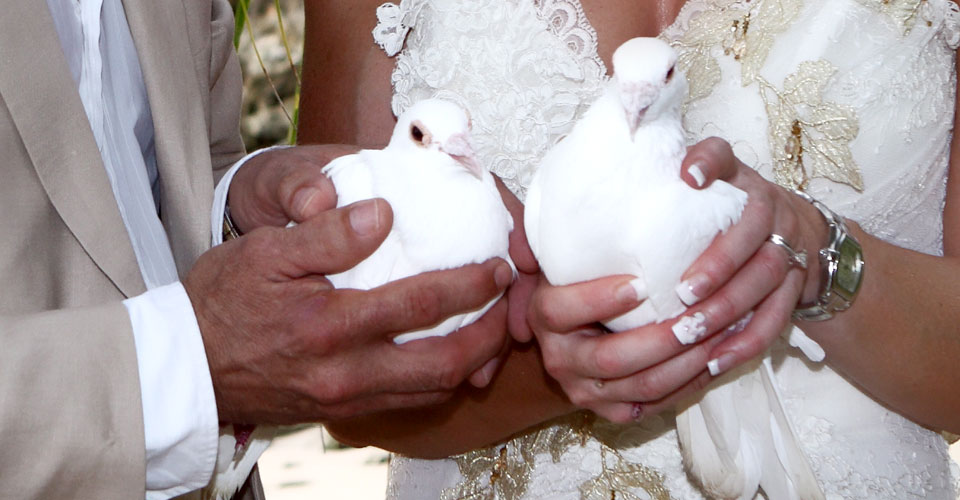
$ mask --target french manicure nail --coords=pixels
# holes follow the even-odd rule
[[[495,282],[500,289],[505,288],[513,282],[514,276],[511,267],[505,263],[500,263],[495,270],[494,276]]]
[[[299,220],[303,220],[305,217],[306,210],[312,200],[320,193],[318,189],[310,187],[305,187],[297,191],[294,196],[292,202],[292,207],[293,215]]]
[[[493,358],[486,363],[480,370],[480,376],[481,380],[478,381],[480,385],[477,385],[478,388],[482,388],[487,386],[492,379],[499,365],[499,358]]]
[[[706,317],[702,312],[698,312],[690,316],[684,316],[677,322],[671,328],[678,341],[685,345],[694,343],[701,339],[706,334],[707,330],[705,325]]]
[[[698,164],[693,164],[688,168],[688,172],[694,179],[699,187],[703,187],[706,180],[705,176],[702,170]]]
[[[708,360],[707,367],[711,375],[715,377],[729,370],[734,362],[736,357],[734,353],[727,352],[716,358],[709,361]]]
[[[630,286],[634,289],[637,300],[640,301],[647,299],[649,295],[646,283],[642,278],[635,278],[629,282]]]
[[[709,287],[709,278],[704,273],[699,273],[684,281],[677,285],[675,292],[684,304],[691,306],[699,302],[707,292]]]
[[[367,235],[375,231],[379,225],[379,210],[376,201],[372,200],[367,200],[358,203],[351,208],[349,214],[350,225],[357,234],[363,236]]]
[[[637,278],[619,286],[615,292],[615,296],[620,303],[627,304],[635,304],[646,298],[646,289],[645,285],[641,279]]]

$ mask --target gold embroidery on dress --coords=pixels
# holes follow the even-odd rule
[[[722,48],[724,57],[731,57],[740,64],[741,86],[757,85],[768,115],[770,148],[774,163],[775,181],[784,186],[804,189],[812,177],[824,177],[862,190],[862,180],[859,168],[854,161],[849,146],[859,131],[857,116],[851,108],[823,101],[823,89],[837,69],[825,61],[803,62],[795,73],[785,78],[782,91],[759,75],[776,37],[790,27],[803,7],[803,0],[717,0],[708,8],[690,20],[688,28],[680,38],[672,42],[679,52],[678,65],[685,71],[690,87],[689,103],[709,95],[722,78],[720,66],[714,56],[716,47]],[[906,22],[909,4],[918,4],[923,0],[857,0],[889,11],[891,15]]]
[[[878,11],[892,18],[897,24],[903,34],[909,33],[917,19],[922,3],[927,0],[857,0],[859,3]]]
[[[811,177],[822,177],[852,186],[859,191],[863,189],[861,174],[853,158],[849,145],[859,132],[858,121],[853,108],[823,101],[823,88],[836,70],[829,62],[821,60],[801,63],[796,73],[789,75],[784,81],[784,90],[780,91],[764,79],[758,78],[762,97],[767,110],[775,181],[783,187],[805,189]]]
[[[599,442],[602,461],[602,466],[597,475],[581,484],[580,489],[581,498],[585,500],[641,499],[632,493],[631,489],[643,489],[653,500],[669,500],[669,493],[664,484],[664,477],[655,469],[627,461],[612,447],[594,433],[595,416],[587,412],[579,412],[546,425],[502,444],[452,457],[457,464],[463,479],[457,486],[444,490],[441,495],[442,500],[506,500],[519,499],[527,492],[537,455],[549,455],[553,463],[558,463],[564,453],[573,448],[586,446],[588,442]]]
[[[688,101],[693,101],[709,95],[722,77],[719,64],[712,54],[712,47],[722,46],[724,55],[731,56],[741,63],[742,85],[747,86],[753,83],[768,54],[776,35],[787,29],[802,7],[802,0],[718,0],[712,3],[713,7],[690,20],[689,27],[680,39],[672,42],[679,52],[678,67],[686,73],[690,89]]]

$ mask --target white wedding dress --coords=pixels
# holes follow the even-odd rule
[[[684,113],[690,144],[714,134],[730,141],[738,157],[781,185],[802,188],[871,233],[900,246],[931,254],[942,254],[942,214],[955,95],[954,51],[960,42],[960,13],[950,0],[688,0],[674,25],[660,35],[677,48],[692,91]],[[598,93],[607,72],[596,51],[597,36],[576,0],[406,0],[380,7],[374,38],[395,59],[393,110],[398,114],[415,101],[436,95],[456,101],[470,110],[479,158],[522,199],[539,157],[566,132]],[[443,460],[420,460],[394,456],[390,465],[388,497],[398,499],[511,498],[590,499],[703,498],[703,493],[686,477],[671,416],[651,417],[636,425],[619,426],[594,419],[583,413],[552,422],[503,444]],[[957,499],[957,468],[949,458],[945,438],[885,408],[823,364],[810,363],[791,347],[777,344],[770,353],[787,415],[827,499]]]

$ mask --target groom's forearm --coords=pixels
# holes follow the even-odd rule
[[[499,442],[531,426],[571,412],[575,410],[556,383],[547,375],[542,366],[539,351],[534,344],[517,345],[487,388],[479,390],[464,383],[452,400],[437,406],[414,410],[385,412],[354,419],[327,424],[327,428],[335,438],[346,444],[357,446],[375,446],[406,455],[421,458],[442,458]]]

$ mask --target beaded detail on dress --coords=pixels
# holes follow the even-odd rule
[[[738,157],[767,177],[785,185],[800,186],[871,233],[898,245],[931,254],[942,254],[942,214],[954,104],[954,51],[960,43],[960,13],[950,0],[687,0],[675,23],[660,35],[678,49],[692,91],[684,115],[690,144],[715,134],[730,141]],[[479,159],[521,198],[542,154],[561,138],[600,92],[606,70],[596,53],[597,37],[577,0],[405,0],[379,8],[375,40],[398,61],[392,77],[395,114],[421,98],[437,96],[455,100],[471,112]],[[401,499],[626,498],[703,498],[703,494],[685,475],[671,415],[653,416],[636,425],[621,426],[576,416],[545,425],[506,443],[445,460],[428,461],[396,456],[391,463],[388,497]],[[809,363],[781,344],[772,351],[777,382],[797,435],[828,498],[957,498],[957,474],[942,437],[879,405],[826,366]]]

